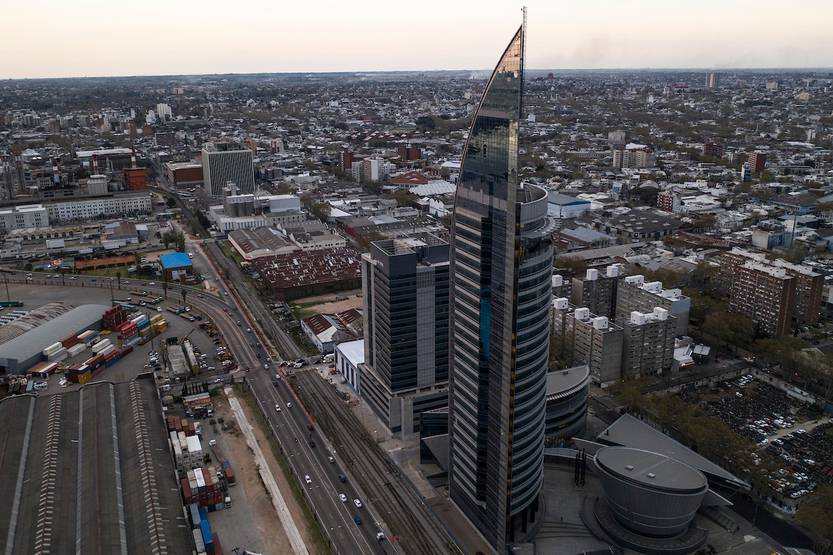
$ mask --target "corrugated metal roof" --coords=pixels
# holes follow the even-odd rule
[[[21,361],[29,358],[41,351],[46,347],[66,337],[70,334],[82,328],[90,327],[98,322],[109,307],[105,305],[93,304],[89,304],[76,307],[65,313],[5,343],[0,346],[0,360],[14,360]]]

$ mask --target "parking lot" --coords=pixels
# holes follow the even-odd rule
[[[772,461],[777,468],[770,475],[770,485],[775,493],[772,502],[787,512],[794,511],[801,499],[823,484],[833,483],[833,425],[830,418],[817,407],[788,396],[785,392],[748,374],[736,379],[725,381],[710,389],[688,390],[680,394],[683,399],[700,405],[709,414],[718,417],[737,434],[755,443],[758,451],[753,458],[759,463],[765,459]]]

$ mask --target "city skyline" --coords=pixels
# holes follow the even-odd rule
[[[463,2],[451,6],[427,0],[418,13],[365,2],[363,9],[327,1],[296,7],[290,16],[268,4],[255,2],[245,13],[220,13],[221,3],[204,2],[198,12],[186,3],[170,5],[152,1],[133,11],[94,0],[77,5],[46,6],[42,1],[17,6],[4,12],[8,24],[1,45],[17,55],[0,59],[0,78],[23,78],[356,71],[488,70],[491,62],[484,53],[494,49],[505,21],[519,15],[521,3],[476,10],[477,34],[464,24],[473,3]],[[555,6],[535,1],[526,2],[530,8],[529,69],[691,69],[828,68],[833,57],[833,40],[826,31],[833,22],[833,8],[818,0],[803,0],[776,14],[746,0],[708,1],[689,6],[666,5],[656,0],[641,0],[625,4],[597,0],[578,6]],[[39,39],[33,42],[30,21],[41,21]],[[47,7],[50,18],[41,17]]]

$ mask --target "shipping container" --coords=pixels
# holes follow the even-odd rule
[[[68,348],[69,356],[75,356],[81,353],[87,348],[85,344],[80,342]]]
[[[213,533],[213,555],[223,555],[223,553],[217,532]]]
[[[203,541],[207,552],[213,549],[213,536],[210,525],[207,519],[203,519],[200,523],[200,527],[202,534]]]
[[[81,374],[78,374],[78,383],[83,385],[90,381],[92,378],[92,374],[89,370]]]
[[[206,553],[206,549],[204,544],[202,531],[201,528],[196,528],[192,531],[197,554]]]

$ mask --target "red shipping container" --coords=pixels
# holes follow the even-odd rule
[[[192,497],[191,489],[187,478],[181,478],[181,484],[183,496],[186,501]]]
[[[213,542],[214,548],[214,555],[222,555],[223,553],[218,534],[215,531],[212,535]]]

